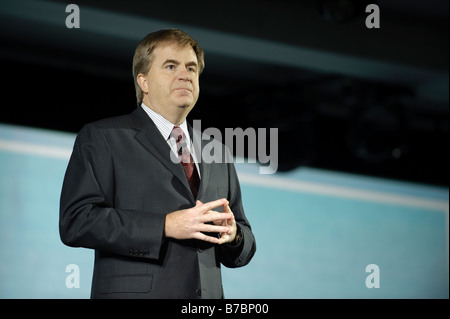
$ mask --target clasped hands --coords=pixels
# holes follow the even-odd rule
[[[229,201],[224,198],[217,200],[206,203],[203,203],[197,200],[196,206],[186,209],[175,211],[166,215],[165,228],[164,230],[165,236],[178,239],[196,239],[217,244],[229,243],[235,240],[237,230],[236,223],[234,216],[229,206]],[[204,233],[217,233],[221,235],[217,237],[209,236]],[[222,213],[212,210],[222,205]]]

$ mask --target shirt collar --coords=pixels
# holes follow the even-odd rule
[[[160,114],[154,111],[142,102],[141,106],[155,124],[165,140],[169,140],[172,130],[175,125],[168,120]],[[185,120],[179,125],[178,125],[183,131],[187,141],[186,141],[190,146],[190,138],[186,120]]]

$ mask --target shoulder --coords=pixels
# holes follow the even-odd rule
[[[132,127],[132,123],[130,114],[126,114],[126,115],[115,116],[113,117],[105,118],[91,122],[85,125],[83,128],[109,129],[113,129],[128,128]]]
[[[113,135],[121,131],[127,131],[135,129],[138,125],[136,124],[140,122],[135,119],[139,116],[137,109],[132,112],[128,114],[105,118],[101,119],[85,124],[80,130],[77,135],[77,139],[81,142],[96,140],[102,140],[108,135],[113,134]]]
[[[87,130],[97,130],[120,129],[128,129],[132,128],[139,127],[145,124],[146,116],[143,110],[139,107],[128,114],[120,115],[101,119],[85,124],[80,131],[81,132]]]

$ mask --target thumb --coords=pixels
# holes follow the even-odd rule
[[[203,205],[203,203],[199,200],[196,201],[196,206]]]

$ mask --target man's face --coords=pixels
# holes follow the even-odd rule
[[[144,93],[144,103],[156,111],[170,120],[178,114],[186,117],[197,101],[199,94],[199,82],[198,63],[196,55],[194,51],[190,45],[184,46],[180,46],[175,43],[169,43],[165,44],[161,44],[154,49],[153,54],[153,61],[149,71],[145,78],[143,91],[148,93],[147,97]]]

